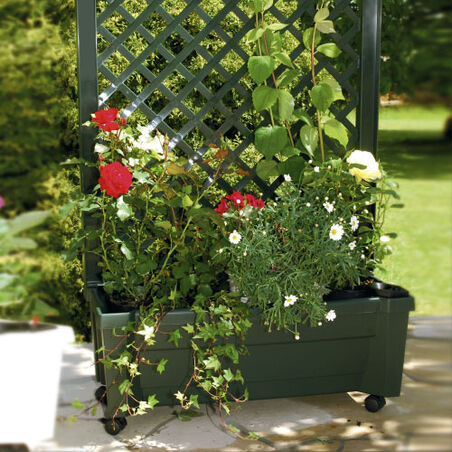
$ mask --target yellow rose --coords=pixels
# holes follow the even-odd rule
[[[359,180],[371,181],[382,178],[378,163],[374,158],[373,154],[367,151],[355,150],[351,154],[347,159],[348,164],[357,164],[365,166],[365,168],[352,167],[348,171],[353,175]]]

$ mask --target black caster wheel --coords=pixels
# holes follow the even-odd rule
[[[110,435],[114,436],[120,433],[127,425],[127,420],[124,418],[119,418],[117,417],[113,419],[103,419],[102,421],[104,424],[104,428],[106,432]]]
[[[107,405],[107,397],[105,393],[106,393],[106,386],[102,385],[97,388],[94,394],[95,397],[97,401],[101,401],[102,403],[103,404]]]
[[[380,410],[386,403],[384,396],[370,395],[365,399],[365,405],[366,409],[370,412],[376,412]]]

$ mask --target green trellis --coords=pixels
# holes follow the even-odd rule
[[[245,34],[254,27],[254,20],[244,10],[242,0],[222,0],[223,7],[211,16],[203,8],[203,0],[181,0],[180,14],[173,16],[166,10],[161,0],[146,0],[147,6],[136,15],[128,9],[129,0],[107,0],[103,9],[93,0],[77,0],[77,20],[79,72],[80,125],[90,119],[91,113],[107,106],[118,93],[125,102],[124,115],[129,118],[138,113],[145,116],[152,127],[168,134],[171,148],[177,148],[189,158],[189,165],[198,165],[207,174],[207,183],[213,171],[202,157],[210,143],[218,143],[221,135],[237,131],[242,139],[229,154],[246,172],[233,187],[223,179],[219,184],[224,191],[240,190],[253,181],[265,197],[271,197],[281,182],[281,177],[269,184],[258,177],[253,167],[249,167],[242,157],[255,139],[242,117],[252,109],[251,94],[241,82],[247,73],[246,65],[249,53],[242,45]],[[340,34],[331,34],[332,39],[347,56],[347,66],[340,72],[322,55],[317,56],[316,73],[326,69],[338,82],[347,95],[340,108],[332,106],[329,111],[350,131],[350,144],[376,153],[378,116],[381,0],[360,0],[360,9],[355,0],[335,0],[330,19],[346,18],[348,28]],[[276,2],[269,12],[280,22],[288,24],[287,30],[297,42],[291,53],[292,60],[298,58],[305,49],[297,23],[304,20],[311,25],[315,10],[315,0],[299,0],[296,8],[286,15],[283,1]],[[81,126],[81,157],[88,161],[95,161],[94,146],[94,129]],[[82,171],[82,188],[87,193],[96,185],[98,176],[95,169],[86,166]],[[197,34],[191,34],[183,25],[185,19],[191,15],[197,15],[204,25]],[[214,54],[202,44],[211,32],[225,43]],[[135,55],[128,47],[128,41],[138,34],[147,43],[141,54]],[[185,79],[184,86],[176,93],[163,83],[176,73]],[[241,23],[238,31],[231,35],[222,28],[222,22],[231,15]],[[97,264],[86,256],[86,283],[97,280]],[[206,62],[195,74],[186,65],[187,58],[195,53]],[[167,25],[160,33],[153,35],[146,25],[151,17],[157,17]],[[118,74],[111,72],[109,61],[114,55],[119,55],[128,65]],[[186,139],[195,129],[206,139],[200,148],[194,150]],[[234,111],[223,101],[232,90],[244,100]],[[152,55],[157,55],[165,63],[157,74],[150,70],[147,60]],[[291,93],[296,96],[312,84],[310,74],[306,74]],[[227,69],[223,63],[230,51],[240,61],[235,72]],[[164,105],[155,112],[148,101],[157,91],[165,100]],[[203,120],[211,112],[218,112],[224,120],[215,128]],[[113,33],[108,24],[113,16],[127,24],[119,34]],[[146,82],[140,93],[131,89],[129,80],[137,74]],[[183,44],[177,54],[166,45],[168,38],[177,35]],[[212,91],[206,82],[213,72],[224,81],[218,89]],[[169,119],[175,109],[186,119],[180,127],[174,128]],[[196,96],[201,107],[194,112],[183,101],[190,96]],[[352,124],[346,117],[356,108],[356,125]]]

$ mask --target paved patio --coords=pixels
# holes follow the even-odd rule
[[[407,344],[402,393],[399,398],[387,399],[387,405],[377,413],[368,413],[362,405],[366,394],[355,392],[350,393],[247,402],[240,411],[225,419],[245,432],[254,431],[259,435],[258,441],[238,438],[223,427],[214,409],[209,406],[201,406],[200,415],[187,422],[180,421],[173,413],[175,408],[158,406],[151,414],[129,419],[127,428],[114,438],[106,434],[100,422],[101,410],[95,419],[86,415],[70,426],[64,419],[75,412],[69,403],[77,396],[81,402],[89,402],[97,385],[94,379],[91,345],[67,344],[64,353],[58,411],[54,438],[33,447],[31,451],[64,451],[115,452],[132,450],[145,451],[270,451],[274,450],[291,451],[361,451],[418,450],[441,451],[452,450],[452,317],[420,317],[411,319]]]

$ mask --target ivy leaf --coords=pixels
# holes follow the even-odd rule
[[[126,392],[130,393],[129,389],[130,390],[132,383],[128,379],[124,379],[118,387],[118,389],[121,395],[122,395]]]
[[[96,417],[97,411],[97,405],[94,405],[91,410],[90,413],[90,415],[94,417],[95,415]]]
[[[181,334],[179,329],[177,329],[170,332],[170,333],[168,341],[171,342],[173,342],[176,347],[180,346],[179,345],[179,339],[181,339]]]
[[[257,164],[256,169],[256,173],[261,179],[266,180],[270,178],[271,177],[278,176],[281,174],[278,170],[277,162],[273,160],[269,160],[263,159]]]
[[[319,9],[316,13],[314,17],[314,21],[317,23],[326,20],[329,15],[330,14],[328,8],[324,7],[324,8]]]
[[[314,126],[313,122],[311,118],[307,112],[300,108],[299,108],[294,111],[294,116],[298,119],[302,120],[303,121],[307,124],[311,126]]]
[[[78,410],[86,408],[84,407],[86,406],[77,399],[79,398],[75,398],[72,402],[71,404],[73,408]]]
[[[330,106],[334,100],[334,93],[332,88],[327,84],[323,83],[319,83],[319,84],[311,89],[311,98],[313,103],[315,107],[321,111],[326,111]]]
[[[249,42],[253,42],[257,40],[263,35],[264,31],[264,29],[259,27],[249,31],[246,35],[246,40]]]
[[[117,201],[117,206],[118,210],[117,211],[117,215],[122,222],[133,214],[133,212],[130,206],[124,201],[123,196],[120,196]]]
[[[151,395],[149,395],[148,398],[147,402],[151,410],[153,410],[155,405],[157,405],[159,402],[158,398],[157,400],[155,394]]]
[[[76,416],[71,416],[66,419],[66,420],[69,425],[70,425],[76,422],[77,420]]]
[[[162,358],[159,363],[156,370],[160,374],[162,374],[165,370],[166,363],[169,361],[166,359]]]
[[[330,137],[339,141],[341,145],[345,148],[348,143],[348,136],[346,127],[342,123],[335,119],[329,119],[324,126],[324,130],[326,134]]]
[[[287,145],[288,141],[287,131],[284,127],[278,126],[268,126],[266,127],[262,127],[256,130],[255,135],[255,144],[259,151],[268,159],[270,159]]]
[[[248,68],[251,78],[257,83],[261,83],[265,81],[269,77],[273,71],[275,67],[275,62],[272,56],[251,56],[248,61]]]
[[[224,370],[223,374],[227,382],[229,382],[233,380],[234,376],[233,372],[229,368],[225,370]]]
[[[279,118],[283,121],[289,121],[292,117],[294,109],[294,99],[292,95],[289,91],[285,90],[278,90],[278,96]]]
[[[338,46],[334,43],[326,43],[317,47],[317,51],[318,51],[331,58],[335,58],[340,55],[341,51]]]
[[[191,396],[190,394],[189,402],[194,406],[199,409],[198,395],[194,394],[192,394]]]
[[[194,332],[194,326],[192,324],[188,324],[182,327],[185,331],[187,331],[188,334],[193,334]]]
[[[254,108],[258,111],[267,109],[272,107],[275,103],[277,99],[278,95],[278,90],[269,87],[264,85],[258,87],[253,91],[252,96]]]
[[[286,54],[281,52],[282,53],[274,53],[273,56],[276,60],[280,62],[280,63],[292,68],[293,68],[293,64],[289,56],[289,55]]]
[[[311,157],[314,157],[314,152],[317,147],[318,143],[318,131],[316,127],[308,125],[306,125],[301,128],[300,133],[300,139],[303,145],[306,149]]]
[[[313,29],[314,28],[310,27],[303,32],[303,43],[306,49],[311,49],[312,43],[312,39]],[[317,31],[316,30],[315,41],[314,45],[316,46],[320,43],[321,39],[321,34]]]
[[[296,69],[291,69],[293,70],[287,70],[280,75],[277,80],[277,83],[279,88],[283,88],[289,85],[295,78],[299,76],[300,72]]]
[[[210,356],[205,360],[203,360],[203,364],[205,365],[206,369],[212,369],[216,371],[220,370],[221,364],[217,356],[215,354],[214,356]]]
[[[324,20],[317,23],[317,29],[322,33],[328,34],[331,33],[335,33],[335,31],[333,23],[331,20]]]

